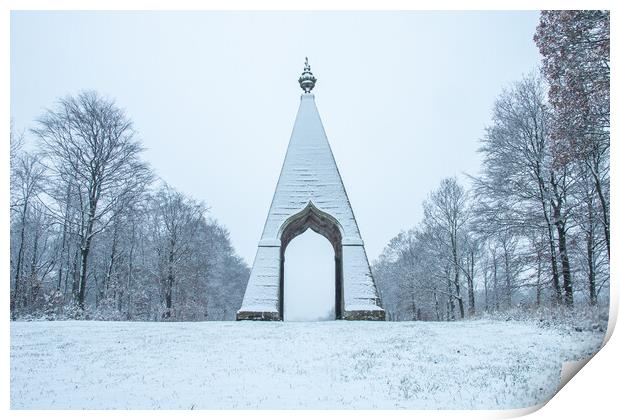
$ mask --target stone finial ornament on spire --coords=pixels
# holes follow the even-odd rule
[[[314,87],[317,80],[313,75],[311,71],[311,68],[308,62],[308,58],[306,56],[305,61],[304,69],[298,81],[302,90],[306,93],[310,93]]]

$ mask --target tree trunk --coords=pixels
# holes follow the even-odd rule
[[[110,256],[106,273],[105,280],[105,290],[107,291],[110,285],[111,281],[111,277],[114,269],[114,265],[116,258],[117,240],[118,228],[115,222],[113,232],[113,236],[111,249]]]
[[[562,209],[564,205],[564,196],[562,192],[558,191],[558,182],[552,172],[551,179],[551,183],[553,188],[556,201],[551,203],[553,210],[554,222],[558,236],[558,243],[560,258],[562,269],[564,296],[564,301],[567,306],[572,306],[573,302],[573,293],[570,266],[566,243],[566,229],[564,217],[562,213]]]
[[[132,222],[132,233],[131,242],[128,259],[127,291],[126,317],[129,321],[132,317],[131,310],[132,282],[133,278],[133,265],[135,242],[135,223]]]
[[[590,165],[586,158],[586,162],[589,169],[593,176],[595,187],[600,204],[603,215],[602,221],[603,223],[604,233],[608,257],[610,259],[610,230],[609,226],[610,224],[609,215],[608,202],[603,191],[602,184],[600,177],[598,164],[595,158],[594,167]]]
[[[33,247],[30,268],[29,283],[30,281],[30,289],[26,295],[27,299],[29,298],[30,302],[34,302],[36,295],[38,291],[37,280],[37,264],[39,248],[39,244],[40,234],[39,229],[40,227],[38,222],[35,226],[34,232]]]
[[[66,303],[68,295],[68,291],[69,281],[70,277],[74,279],[75,271],[75,266],[76,265],[72,266],[72,249],[71,244],[73,244],[69,235],[67,246],[66,255],[66,268],[64,276],[64,284],[63,299],[63,303]],[[73,261],[75,261],[74,257]]]
[[[559,276],[557,264],[556,249],[551,221],[547,209],[546,198],[545,200],[546,194],[545,195],[546,188],[542,179],[539,174],[538,178],[539,192],[541,199],[541,204],[543,213],[545,220],[547,237],[549,249],[552,274],[552,281],[555,294],[555,299],[557,304],[560,304],[562,300],[562,293],[559,280]]]
[[[505,275],[506,291],[506,295],[507,307],[511,309],[512,303],[512,286],[510,269],[509,260],[509,254],[507,249],[504,245],[504,255]]]
[[[494,297],[494,301],[495,311],[499,310],[498,286],[497,267],[497,260],[494,254],[493,259],[493,281]]]
[[[411,298],[411,306],[412,316],[412,320],[417,320],[416,317],[416,311],[415,296],[413,290],[412,291],[410,294]]]
[[[469,299],[468,314],[470,316],[475,316],[475,307],[474,286],[473,282],[474,268],[474,252],[470,250],[470,263],[468,267],[469,272],[467,277],[468,287],[468,301]]]
[[[456,241],[456,233],[453,233],[451,238],[452,242],[452,249],[454,269],[455,271],[454,278],[454,282],[456,298],[458,301],[460,318],[463,319],[464,317],[464,305],[462,295],[461,297],[459,272],[460,272],[458,261]]]
[[[597,305],[596,276],[594,258],[594,231],[595,227],[594,222],[594,212],[592,200],[590,197],[587,204],[588,212],[588,218],[587,222],[588,228],[586,232],[586,246],[587,254],[588,276],[589,300],[591,305]]]
[[[484,284],[484,290],[485,302],[484,311],[487,312],[489,311],[488,300],[488,277],[487,268],[485,267],[483,280]]]
[[[542,260],[540,251],[537,251],[537,272],[536,293],[536,306],[540,308],[541,302],[541,292],[542,294],[541,286],[542,264],[541,260]]]
[[[15,278],[15,282],[13,294],[13,299],[14,311],[18,311],[23,305],[24,294],[22,290],[23,288],[21,275],[22,275],[21,271],[23,263],[23,253],[25,236],[26,216],[28,208],[28,201],[25,200],[22,213],[20,231],[20,242],[16,264]]]
[[[80,309],[84,309],[85,296],[87,281],[87,276],[88,258],[90,250],[91,241],[90,234],[86,239],[83,247],[80,248],[80,268],[78,300],[78,305]]]
[[[89,207],[88,218],[86,222],[86,232],[82,239],[83,246],[80,249],[80,279],[78,303],[79,308],[83,310],[85,298],[87,279],[88,258],[89,256],[96,213],[100,189],[99,191],[100,186],[95,181],[89,195]]]
[[[80,248],[79,243],[76,247],[75,254],[73,259],[72,280],[72,295],[74,298],[74,302],[78,303],[77,302],[79,297],[79,281],[80,277],[79,273],[80,261]]]
[[[171,248],[169,252],[168,261],[168,273],[166,281],[165,306],[164,319],[169,319],[172,315],[172,291],[174,280],[174,272],[173,268],[174,258],[174,244],[171,244]]]
[[[449,268],[446,268],[446,277],[447,289],[448,301],[447,312],[446,316],[447,320],[453,320],[455,319],[454,312],[455,311],[454,296],[452,292],[452,283],[450,279],[450,272]]]
[[[608,258],[610,258],[610,243],[609,212],[605,198],[600,185],[600,181],[598,179],[596,182],[597,195],[601,204],[601,208],[603,213],[603,221],[604,235],[605,239]]]
[[[63,277],[63,268],[64,270],[63,261],[64,257],[67,243],[67,236],[68,220],[70,197],[70,189],[68,186],[67,190],[67,194],[65,198],[66,199],[65,212],[63,223],[63,230],[61,244],[61,248],[59,258],[59,265],[57,286],[57,290],[60,291]]]
[[[590,233],[587,239],[587,254],[588,270],[588,274],[589,296],[591,305],[597,305],[596,280],[596,276],[594,264],[593,247],[593,239]]]
[[[78,307],[83,310],[84,306],[87,281],[88,258],[90,253],[91,239],[90,232],[92,228],[89,228],[85,239],[79,251],[80,257],[79,283],[78,294]]]
[[[566,232],[565,225],[561,217],[559,206],[556,206],[554,213],[556,229],[558,234],[558,244],[562,270],[564,294],[564,301],[567,306],[572,306],[573,302],[573,295],[571,275],[569,258],[566,245]]]
[[[557,223],[559,249],[562,266],[563,282],[564,291],[565,297],[565,302],[567,306],[573,306],[573,293],[569,257],[567,252],[566,243],[566,233],[564,223]]]

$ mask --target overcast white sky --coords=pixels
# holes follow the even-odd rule
[[[297,80],[303,67],[304,56],[308,56],[318,83],[313,93],[371,260],[377,257],[390,238],[420,221],[422,201],[443,177],[478,172],[477,143],[489,121],[493,101],[502,88],[538,66],[540,58],[532,39],[539,12],[177,12],[13,12],[11,16],[11,115],[17,129],[26,129],[58,97],[92,88],[115,99],[133,120],[146,149],[145,157],[164,180],[180,190],[206,202],[213,216],[230,230],[233,244],[248,264],[252,262],[282,163],[301,95]]]

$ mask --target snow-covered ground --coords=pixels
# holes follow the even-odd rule
[[[517,408],[535,405],[550,398],[558,386],[562,362],[587,357],[600,347],[604,335],[598,332],[543,329],[528,323],[481,320],[449,323],[401,322],[351,322],[341,321],[306,323],[258,322],[151,323],[72,321],[11,323],[11,407],[15,409],[128,408],[134,409],[281,408]]]

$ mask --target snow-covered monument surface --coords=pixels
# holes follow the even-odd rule
[[[306,58],[305,68],[299,80],[300,86],[304,90],[283,165],[255,258],[241,308],[237,313],[237,320],[283,320],[283,298],[286,285],[284,266],[285,251],[290,242],[309,228],[327,238],[334,248],[335,260],[335,319],[356,320],[384,320],[385,316],[370,269],[363,242],[315,103],[314,96],[311,92],[316,82]]]

